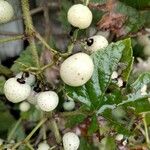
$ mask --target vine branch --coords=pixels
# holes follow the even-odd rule
[[[31,15],[30,14],[29,4],[29,0],[21,0],[23,15],[24,21],[26,28],[26,33],[29,37],[28,40],[30,44],[32,55],[36,64],[37,67],[40,68],[40,66],[38,54],[35,42],[34,35],[33,37],[34,33],[34,28]]]

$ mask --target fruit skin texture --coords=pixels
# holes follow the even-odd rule
[[[25,77],[25,82],[31,86],[35,83],[36,79],[35,75],[31,74],[29,74],[29,77]],[[16,77],[17,78],[21,78],[23,73],[24,72],[21,72],[17,74]]]
[[[25,112],[27,112],[30,108],[30,104],[27,102],[23,102],[21,103],[20,103],[19,107],[20,111]]]
[[[145,55],[148,56],[150,56],[150,42],[149,45],[146,45],[143,50]]]
[[[31,87],[27,84],[22,84],[18,82],[16,78],[11,78],[7,80],[4,85],[4,91],[6,98],[10,101],[14,103],[16,103],[20,102],[24,100],[29,96],[31,91]]]
[[[13,18],[14,12],[13,7],[6,1],[0,0],[0,14],[1,12],[0,19],[0,24],[3,23],[7,23],[10,19],[11,21],[12,16]]]
[[[89,27],[92,21],[92,13],[88,7],[84,5],[80,4],[76,4],[74,5],[68,10],[68,14],[67,15],[68,21],[71,25],[80,29],[84,29]]]
[[[94,69],[94,66],[93,61],[90,56],[84,53],[77,53],[67,58],[62,64],[60,68],[60,75],[62,80],[68,85],[73,86],[75,87],[84,85],[91,77],[93,73]]]
[[[69,111],[73,110],[75,108],[75,104],[74,100],[67,100],[69,101],[65,101],[63,104],[63,106],[64,110]]]
[[[91,52],[95,52],[96,51],[104,48],[108,46],[108,42],[106,38],[104,36],[98,35],[94,35],[96,36],[93,36],[87,39],[89,42],[91,39],[92,43],[90,45],[86,45],[86,49]]]
[[[150,45],[150,34],[146,34],[144,35],[139,35],[138,38],[138,42],[143,46]]]
[[[33,90],[31,90],[31,92],[27,99],[27,101],[31,104],[36,105],[37,103],[37,97],[38,93],[37,93]]]
[[[59,98],[56,92],[52,91],[44,91],[46,92],[42,92],[37,95],[37,103],[41,110],[48,112],[53,110],[57,107],[59,100]]]
[[[40,143],[38,146],[38,149],[36,150],[49,150],[50,148],[50,146],[46,143],[42,142],[44,143]]]
[[[63,142],[64,150],[77,150],[80,144],[80,142],[79,138],[76,134],[72,132],[67,132],[69,133],[64,134],[63,139],[62,138]]]

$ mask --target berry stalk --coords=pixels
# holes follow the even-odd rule
[[[30,44],[32,54],[35,61],[37,67],[40,68],[40,66],[38,54],[35,42],[34,33],[34,28],[32,18],[30,14],[29,4],[29,0],[21,0],[23,15],[24,21],[26,28],[26,33],[29,37],[28,40]]]

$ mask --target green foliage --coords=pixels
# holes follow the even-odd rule
[[[119,0],[121,1],[128,5],[132,7],[134,7],[138,9],[142,9],[146,8],[150,6],[150,1],[148,0]]]
[[[131,40],[127,39],[128,40],[124,40],[124,43],[126,46],[125,50],[123,52],[122,57],[120,61],[122,63],[126,66],[125,67],[122,71],[122,74],[121,74],[124,81],[128,81],[129,76],[132,68],[133,62],[133,53],[131,44]]]
[[[124,15],[127,16],[127,20],[125,21],[124,28],[126,34],[130,33],[131,32],[136,32],[144,26],[145,21],[143,17],[142,16],[141,14],[140,16],[140,12],[139,12],[135,9],[131,7],[124,4],[124,3],[119,2],[118,1],[117,6],[115,11]]]
[[[92,118],[91,124],[90,125],[88,129],[88,134],[89,136],[96,132],[97,130],[98,132],[99,127],[97,119],[98,118],[94,115]]]
[[[67,29],[70,28],[70,25],[67,20],[67,15],[68,9],[72,6],[72,2],[67,0],[61,0],[61,6],[60,13],[58,19],[62,24],[62,25],[65,30],[69,30]]]
[[[111,81],[111,76],[114,70],[115,71],[117,68],[117,66],[121,59],[123,63],[124,62],[126,61],[128,56],[123,54],[124,51],[131,51],[131,48],[128,41],[131,41],[128,39],[126,40],[125,40],[110,44],[106,49],[93,53],[91,57],[93,58],[95,68],[94,71],[92,78],[84,85],[80,87],[75,87],[77,88],[66,86],[66,91],[70,97],[79,101],[83,103],[89,107],[93,110],[100,109],[98,108],[104,105],[109,103],[108,102],[104,95]],[[129,72],[130,74],[131,63],[127,63],[130,65],[126,65],[130,67],[127,67],[126,70],[126,77],[125,74],[124,72],[124,78],[125,76],[127,79]],[[129,56],[128,61],[131,62],[132,62],[132,56],[131,58],[132,53],[130,52],[128,52]]]
[[[2,138],[6,138],[7,134],[7,132],[10,127],[15,121],[14,117],[10,114],[9,110],[0,100],[0,115],[1,113],[0,117],[0,121],[1,119],[0,124],[0,137]]]
[[[80,140],[80,145],[79,150],[98,150],[98,148],[94,147],[91,143],[87,143],[89,142],[84,138],[82,137]]]
[[[13,135],[11,139],[9,139],[9,141],[12,140],[14,140],[18,142],[24,139],[26,135],[25,134],[24,128],[23,127],[21,123],[19,124],[18,125],[16,129],[15,126],[16,126],[17,122],[13,122],[15,123],[9,128],[8,134],[8,138],[9,136],[15,127],[15,130],[13,133]]]
[[[16,61],[11,68],[12,71],[16,73],[20,71],[21,70],[23,70],[30,67],[36,67],[35,64],[36,66],[34,59],[33,59],[30,47],[29,45],[26,49],[26,50],[23,51],[20,55],[20,56]],[[37,45],[37,48],[40,55],[41,52],[41,46],[39,45]]]
[[[81,114],[79,115],[74,115],[68,118],[67,120],[66,127],[70,127],[68,128],[74,127],[74,126],[79,124],[79,123],[83,122],[86,117],[87,116]]]
[[[104,137],[106,138],[102,139],[101,143],[99,147],[100,147],[100,150],[116,150],[116,147],[114,138],[110,137]]]
[[[42,115],[42,112],[38,109],[33,106],[30,106],[32,107],[28,110],[30,111],[24,112],[21,113],[21,117],[26,120],[35,122],[39,121]]]
[[[0,78],[0,94],[3,94],[3,90],[4,84],[6,80],[4,78]]]

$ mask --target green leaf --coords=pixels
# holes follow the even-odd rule
[[[15,62],[11,68],[12,71],[16,73],[23,69],[25,69],[27,67],[36,67],[35,64],[35,62],[32,56],[31,50],[29,45],[24,52],[23,50],[23,52],[19,55],[21,56],[16,60],[17,62]],[[41,52],[41,48],[40,45],[37,45],[37,49],[39,53]],[[17,63],[18,61],[20,63]],[[23,64],[25,65],[22,65]]]
[[[27,120],[30,121],[35,122],[40,120],[41,116],[41,111],[39,110],[34,106],[32,106],[29,111],[25,112],[22,112],[21,115],[22,118]]]
[[[142,10],[141,15],[145,21],[145,27],[150,27],[150,19],[149,18],[150,10],[146,10],[148,11],[143,11]]]
[[[4,94],[3,89],[4,85],[6,81],[4,78],[0,78],[0,94]]]
[[[145,94],[147,95],[142,95],[141,92],[141,88],[145,85],[146,85],[150,84],[150,73],[144,73],[142,74],[141,74],[137,80],[131,85],[131,87],[133,91],[132,91],[133,93],[128,94],[126,99],[119,104],[121,106],[132,107],[135,111],[136,113],[140,113],[150,111],[150,102],[148,101],[148,97],[150,97],[150,93]]]
[[[110,137],[107,137],[103,138],[99,147],[100,147],[100,150],[116,150],[117,148],[116,147],[114,138]]]
[[[94,147],[91,143],[89,144],[85,138],[81,137],[80,142],[79,150],[98,150],[98,148]]]
[[[106,95],[105,100],[106,104],[99,108],[97,114],[103,113],[106,109],[113,109],[119,106],[130,107],[132,107],[135,111],[136,113],[140,113],[150,111],[150,104],[148,100],[148,97],[150,97],[150,93],[145,94],[147,95],[142,95],[141,93],[141,89],[145,84],[149,84],[150,82],[150,73],[144,73],[131,85],[132,91],[132,93],[128,94],[125,96],[123,96],[120,92],[116,90],[108,95]]]
[[[150,113],[146,113],[145,117],[146,119],[147,126],[149,126],[150,124]]]
[[[65,30],[69,30],[67,29],[71,27],[69,23],[68,24],[67,13],[69,9],[72,5],[72,2],[68,0],[61,0],[61,7],[58,19],[60,21],[63,26]]]
[[[83,122],[86,117],[85,115],[80,114],[78,115],[74,115],[70,117],[67,118],[66,128],[67,127],[71,128],[74,127],[76,125],[77,125],[82,122]]]
[[[96,132],[99,128],[99,127],[96,115],[95,114],[92,118],[91,123],[88,129],[88,135],[91,135]]]
[[[124,29],[126,34],[130,33],[131,32],[136,32],[144,26],[145,21],[144,19],[137,10],[132,7],[128,6],[121,2],[117,2],[115,11],[118,13],[120,13],[126,16],[127,18],[124,25]]]
[[[124,66],[126,66],[124,70],[122,71],[121,76],[123,80],[123,81],[127,81],[131,72],[131,71],[133,64],[133,52],[131,44],[131,39],[126,39],[125,41],[124,39],[125,46],[126,44],[126,49],[124,49],[121,60],[120,62],[124,64],[126,65]]]
[[[11,115],[8,109],[9,108],[5,108],[7,107],[1,102],[0,103],[0,115],[1,113],[0,117],[0,121],[1,119],[0,124],[0,137],[3,138],[7,138],[4,136],[6,136],[8,131],[10,127],[15,121],[14,117]]]
[[[93,53],[91,57],[93,58],[94,66],[95,66],[93,75],[89,81],[84,85],[79,87],[74,87],[66,86],[65,89],[69,96],[76,100],[77,100],[83,103],[93,110],[99,108],[99,106],[102,106],[105,102],[102,100],[105,93],[111,81],[111,76],[114,70],[116,70],[118,64],[122,56],[123,51],[130,48],[129,47],[127,44],[130,42],[126,42],[129,40],[125,40],[114,43],[110,44],[106,49]]]
[[[135,92],[139,91],[143,86],[149,84],[150,82],[150,73],[144,73],[139,76],[139,77],[131,86]]]
[[[142,113],[149,112],[150,110],[150,103],[147,98],[140,98],[142,99],[138,98],[140,99],[135,99],[135,100],[131,102],[126,103],[122,104],[126,107],[132,108],[135,112],[135,113],[139,114],[137,113]]]
[[[146,8],[150,6],[150,1],[148,0],[121,0],[119,1],[123,2],[128,5],[135,8],[140,9]]]
[[[131,131],[129,131],[126,124],[120,120],[119,120],[112,115],[112,109],[105,109],[107,110],[103,111],[102,116],[108,121],[108,125],[109,129],[115,129],[117,132],[118,133],[128,136],[131,135]]]
[[[26,135],[25,136],[25,132],[23,126],[20,124],[18,124],[17,129],[16,129],[14,133],[13,131],[13,135],[11,139],[8,140],[14,140],[19,142],[20,141],[24,139]],[[8,137],[11,133],[11,132],[16,125],[17,122],[13,123],[13,125],[9,128]]]

